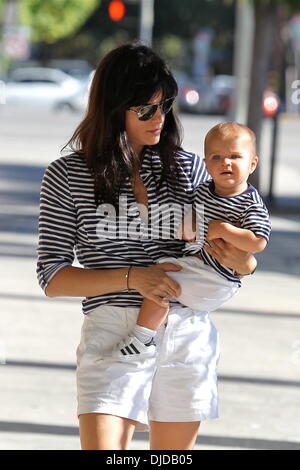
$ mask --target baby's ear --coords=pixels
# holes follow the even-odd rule
[[[252,174],[256,168],[259,160],[259,157],[256,155],[252,157],[251,163],[250,174]]]

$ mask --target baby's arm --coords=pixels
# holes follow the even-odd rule
[[[218,220],[211,220],[208,225],[208,231],[206,239],[209,241],[217,238],[221,238],[226,241],[230,243],[236,247],[242,250],[253,253],[263,251],[266,246],[267,242],[264,237],[255,235],[255,233],[250,230],[237,227],[229,223]]]
[[[165,319],[167,315],[169,308],[167,304],[166,307],[161,307],[157,305],[154,301],[144,298],[138,316],[137,321],[137,325],[139,325],[152,330],[157,330],[161,326]]]

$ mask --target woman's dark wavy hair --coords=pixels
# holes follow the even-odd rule
[[[87,165],[94,177],[95,185],[95,204],[106,202],[116,204],[121,185],[126,177],[132,178],[140,169],[140,160],[134,153],[128,141],[125,129],[125,112],[129,107],[147,104],[154,95],[161,91],[163,100],[177,95],[178,91],[177,83],[169,69],[162,59],[150,48],[136,42],[123,45],[113,50],[104,57],[96,69],[91,86],[88,107],[85,117],[63,149],[69,148],[75,153],[86,159]],[[175,155],[177,150],[181,148],[181,127],[172,109],[165,117],[165,121],[159,143],[151,148],[157,150],[160,156],[162,168],[161,178],[159,184],[173,176],[177,168]]]

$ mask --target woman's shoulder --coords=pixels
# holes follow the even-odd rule
[[[83,156],[73,153],[69,153],[71,154],[64,155],[51,162],[47,167],[46,171],[58,171],[62,173],[68,174],[70,171],[74,170],[80,173],[88,173],[88,169],[85,161]]]
[[[193,152],[188,151],[184,149],[181,148],[177,150],[176,156],[178,160],[184,162],[184,161],[189,162],[194,162],[195,160],[200,162],[204,159],[197,154]]]
[[[203,157],[195,153],[187,151],[181,148],[177,153],[177,161],[183,172],[188,175],[192,183],[193,187],[197,187],[201,183],[205,182],[209,178],[204,161]]]
[[[83,168],[87,168],[87,166],[84,158],[82,155],[75,153],[71,153],[62,156],[58,158],[51,162],[49,166],[53,165],[56,166],[66,167],[79,166]]]
[[[92,177],[90,172],[83,157],[77,154],[71,153],[60,157],[50,163],[45,170],[42,185],[53,184],[58,184],[62,187],[72,190],[82,184],[89,185],[91,184]]]
[[[186,162],[187,163],[194,163],[195,161],[200,162],[198,163],[203,162],[203,157],[202,157],[197,154],[193,152],[188,151],[182,148],[178,148],[176,152],[176,158],[178,162],[182,163]],[[152,160],[155,159],[159,160],[160,159],[158,151],[153,149],[148,149],[148,153],[152,158]]]
[[[177,161],[180,166],[185,169],[190,169],[191,172],[197,172],[200,170],[201,172],[205,171],[205,166],[203,157],[193,152],[187,151],[183,149],[179,149],[176,155]]]

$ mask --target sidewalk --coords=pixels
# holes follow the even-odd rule
[[[8,166],[0,165],[0,193],[5,205],[1,208],[0,243],[1,281],[0,286],[1,307],[0,326],[0,368],[1,385],[0,398],[0,449],[80,449],[76,412],[75,352],[79,339],[82,320],[80,299],[49,299],[44,296],[36,281],[35,266],[37,191],[41,171],[39,167],[19,167],[19,173],[10,173]],[[220,419],[201,424],[196,449],[300,449],[300,415],[299,398],[300,376],[300,214],[286,215],[281,214],[272,215],[273,230],[270,243],[265,252],[258,256],[259,266],[254,276],[245,278],[240,292],[218,312],[212,316],[221,338],[221,356],[219,367]],[[148,433],[136,433],[130,449],[148,449]]]
[[[284,219],[273,217],[273,233],[269,248],[261,257],[259,270],[252,278],[245,280],[243,289],[220,312],[213,314],[214,321],[220,333],[222,354],[219,366],[220,384],[220,419],[202,424],[197,449],[300,448],[300,412],[299,408],[300,360],[299,263],[293,261],[293,255],[299,247],[300,218],[288,222]],[[81,320],[79,300],[45,299],[35,281],[35,267],[31,257],[1,257],[1,262],[5,263],[5,277],[2,281],[0,293],[2,306],[1,325],[1,341],[6,349],[6,365],[0,365],[1,392],[0,449],[79,449],[77,425],[74,353],[79,339]],[[146,433],[136,433],[131,449],[147,449]],[[10,238],[10,243],[17,243],[17,239]],[[3,234],[1,240],[3,247],[4,239]],[[275,259],[276,251],[280,257]]]

